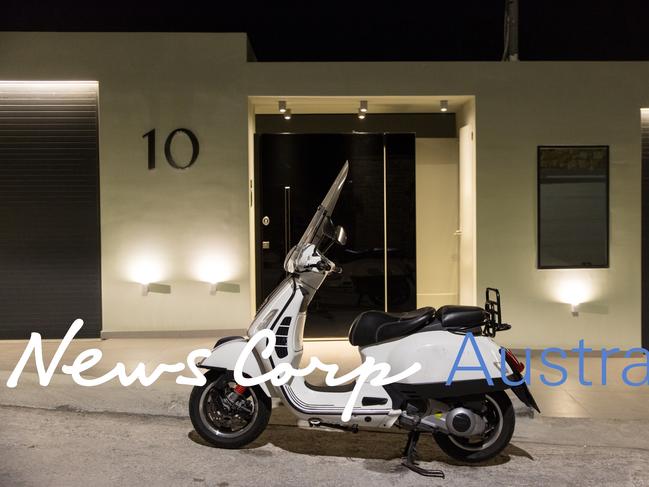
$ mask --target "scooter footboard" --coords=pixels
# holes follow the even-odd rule
[[[233,371],[236,363],[248,341],[245,337],[227,337],[218,341],[213,350],[211,355],[199,363],[198,367],[210,369],[221,369]],[[246,357],[242,372],[249,377],[254,378],[263,375],[262,368],[255,355],[252,353]],[[261,383],[260,386],[267,396],[271,397],[270,391],[266,383]]]

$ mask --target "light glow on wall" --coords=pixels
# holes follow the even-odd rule
[[[547,298],[552,302],[564,304],[566,312],[571,312],[574,317],[579,316],[581,312],[595,313],[599,314],[608,313],[608,304],[600,301],[609,294],[610,273],[608,269],[555,269],[541,271]]]
[[[560,301],[573,306],[577,306],[592,299],[592,290],[589,288],[588,283],[583,280],[572,278],[574,279],[568,279],[560,283],[557,290]]]
[[[98,81],[78,81],[74,80],[68,81],[33,81],[29,80],[25,81],[17,80],[2,80],[0,83],[0,89],[7,87],[10,88],[23,88],[29,91],[36,91],[38,90],[56,92],[65,91],[75,91],[79,89],[79,87],[88,87],[88,89],[95,89],[98,85]]]
[[[128,263],[128,276],[131,281],[146,285],[164,280],[166,266],[165,268],[164,260],[152,254],[143,254],[135,257]]]
[[[214,285],[221,282],[229,281],[233,277],[234,271],[234,266],[231,260],[219,255],[205,255],[196,259],[193,270],[196,279],[203,282],[209,283]]]
[[[597,304],[596,301],[606,294],[606,290],[609,277],[606,269],[594,269],[588,270],[584,269],[576,270],[557,270],[551,271],[547,276],[547,282],[553,301],[567,304],[573,317],[578,317],[582,309],[592,312],[601,312],[594,310],[602,308],[602,303]]]

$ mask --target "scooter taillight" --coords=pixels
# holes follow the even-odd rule
[[[525,365],[519,361],[513,352],[509,349],[505,349],[506,354],[506,360],[508,364],[515,372],[521,373],[525,370]]]
[[[234,388],[234,390],[237,394],[242,395],[244,394],[247,388],[243,386],[237,384]]]

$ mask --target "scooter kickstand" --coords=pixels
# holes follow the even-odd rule
[[[401,463],[402,465],[416,473],[426,477],[445,478],[444,472],[440,470],[430,469],[426,469],[419,467],[416,461],[417,452],[416,451],[416,446],[421,432],[412,430],[409,434],[404,453],[404,457]]]

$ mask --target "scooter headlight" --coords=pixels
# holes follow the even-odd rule
[[[252,323],[247,332],[249,338],[250,337],[254,336],[258,331],[269,327],[270,324],[278,312],[278,309],[272,309],[261,319],[256,320]]]

